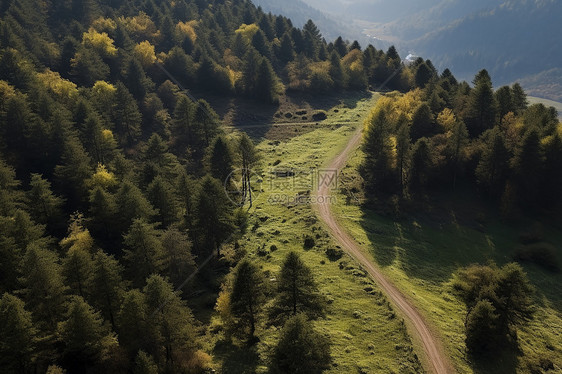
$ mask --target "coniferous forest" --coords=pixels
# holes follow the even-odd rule
[[[267,14],[247,0],[50,0],[0,0],[0,373],[207,373],[213,359],[202,338],[208,326],[197,316],[215,308],[228,334],[250,346],[260,339],[255,326],[266,318],[280,335],[266,362],[272,373],[320,373],[331,366],[330,341],[307,321],[326,316],[328,300],[320,291],[313,272],[295,251],[288,253],[277,276],[278,288],[271,290],[261,269],[241,253],[228,261],[220,258],[223,243],[234,245],[248,228],[248,210],[235,205],[225,193],[225,182],[234,169],[246,169],[260,161],[254,140],[244,133],[226,134],[219,115],[204,98],[208,95],[275,107],[286,94],[336,96],[344,92],[375,90],[394,91],[381,98],[366,124],[364,149],[366,156],[361,171],[370,205],[379,206],[391,201],[405,209],[416,199],[429,199],[442,191],[468,187],[507,216],[528,215],[553,217],[560,213],[562,182],[562,132],[556,111],[539,104],[530,106],[519,84],[493,89],[491,78],[483,69],[472,83],[458,82],[448,69],[439,74],[428,59],[405,65],[394,47],[384,51],[340,39],[326,41],[312,20],[301,26],[282,16]],[[528,306],[526,282],[518,268],[498,268],[490,287],[500,285],[511,275],[520,280],[521,306],[516,318],[506,310],[504,324],[491,327],[475,323],[469,339],[477,351],[484,344],[477,328],[499,335],[532,314]],[[456,286],[480,317],[503,305],[470,289],[469,280]],[[195,289],[208,289],[219,295],[206,310],[190,302]],[[468,280],[478,269],[464,272]]]

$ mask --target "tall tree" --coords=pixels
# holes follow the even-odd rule
[[[115,318],[127,283],[122,278],[122,267],[114,257],[105,253],[101,249],[93,255],[93,260],[92,275],[89,279],[88,289],[89,291],[89,299],[94,307],[100,310],[104,319],[109,320],[113,328],[117,328]]]
[[[364,146],[365,156],[365,160],[362,166],[367,184],[367,188],[376,193],[388,193],[393,191],[393,181],[394,177],[391,163],[392,145],[390,138],[390,134],[387,120],[385,110],[381,108],[376,108],[367,120]]]
[[[162,267],[163,250],[159,235],[153,224],[148,223],[142,219],[135,219],[126,235],[124,237],[124,243],[127,249],[124,250],[124,257],[130,277],[134,281],[134,285],[139,286],[143,285],[147,277],[162,270],[163,266]]]
[[[26,194],[27,206],[29,211],[36,222],[46,224],[51,228],[57,227],[57,224],[61,223],[62,213],[62,207],[64,200],[52,192],[51,188],[51,184],[48,180],[44,179],[42,175],[38,174],[31,174],[30,189]]]
[[[24,302],[15,296],[7,293],[4,293],[0,300],[0,331],[0,369],[5,373],[32,373],[34,354],[37,342],[37,331],[33,324],[31,313],[25,309]]]
[[[238,327],[238,332],[242,335],[248,334],[248,341],[252,342],[254,338],[258,316],[263,306],[265,300],[263,275],[256,266],[247,260],[243,260],[238,265],[235,271],[232,289],[230,306],[232,315],[236,318],[236,324]]]
[[[296,252],[289,252],[283,263],[278,283],[278,291],[272,312],[272,318],[283,320],[290,316],[299,313],[303,313],[310,318],[322,316],[326,305],[326,301],[319,291],[310,268],[304,263]]]
[[[409,174],[409,188],[411,193],[419,193],[424,191],[427,186],[432,166],[432,162],[428,140],[422,137],[415,144],[412,151],[411,164]]]
[[[177,220],[178,209],[172,187],[164,178],[157,176],[150,184],[148,187],[147,195],[150,202],[157,211],[155,216],[155,220],[161,223],[165,229]]]
[[[520,145],[516,151],[512,163],[514,177],[520,201],[525,207],[536,211],[540,190],[540,182],[543,164],[539,135],[537,130],[531,129],[525,135],[522,140]]]
[[[505,140],[503,134],[498,130],[493,130],[480,158],[476,171],[476,175],[478,183],[485,188],[490,195],[494,197],[498,196],[503,192],[506,180],[509,174],[509,163],[510,155],[508,150],[505,145]]]
[[[224,137],[217,137],[211,148],[209,160],[209,170],[212,176],[223,183],[227,183],[230,176],[233,171],[233,159],[232,152],[227,141]]]
[[[135,186],[132,182],[126,180],[121,183],[121,186],[115,197],[117,208],[119,232],[125,232],[128,230],[134,219],[138,218],[146,220],[149,220],[155,213],[154,209],[142,193],[139,188]]]
[[[332,360],[331,356],[330,343],[328,339],[314,330],[312,325],[303,314],[299,314],[288,320],[282,330],[279,341],[273,350],[272,359],[272,371],[275,373],[303,373],[320,374],[329,368]]]
[[[122,145],[131,145],[141,135],[141,116],[136,102],[134,98],[123,83],[119,82],[116,84],[115,99],[115,105],[113,109],[113,119],[118,136]]]
[[[81,371],[93,365],[100,364],[110,353],[117,345],[117,340],[115,336],[104,323],[100,315],[79,296],[72,296],[69,304],[66,318],[59,326],[59,333],[61,337],[64,348],[63,353],[63,359],[69,368]]]
[[[491,78],[486,70],[481,70],[476,76],[473,82],[475,88],[471,91],[470,95],[468,111],[468,118],[466,118],[467,127],[471,137],[476,137],[483,133],[485,130],[490,129],[494,126],[497,112],[497,107],[494,96]]]
[[[168,277],[174,286],[178,287],[188,280],[190,276],[194,273],[196,266],[194,258],[191,251],[192,247],[192,243],[187,235],[176,228],[170,228],[162,234],[162,242],[164,266],[167,272]]]
[[[253,173],[252,169],[258,158],[257,152],[252,141],[246,133],[242,133],[239,140],[238,146],[241,158],[242,168],[242,198],[241,205],[244,205],[248,201],[251,208],[253,201],[252,193],[251,178]]]

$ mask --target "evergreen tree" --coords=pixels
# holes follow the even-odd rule
[[[155,213],[154,209],[141,192],[132,182],[126,180],[121,183],[120,188],[116,195],[115,202],[116,200],[118,223],[120,232],[125,232],[128,230],[134,219],[138,218],[146,220],[149,220]]]
[[[91,221],[90,225],[94,233],[98,233],[107,240],[115,234],[115,227],[111,223],[116,219],[117,205],[114,196],[102,188],[98,186],[90,193],[90,209],[89,207]]]
[[[142,100],[145,96],[149,90],[153,88],[153,82],[147,77],[143,68],[140,62],[137,59],[131,58],[127,70],[126,78],[125,82],[128,89],[135,99]]]
[[[89,293],[89,299],[95,308],[101,311],[103,317],[110,322],[113,328],[116,329],[116,322],[115,318],[125,289],[126,282],[124,282],[121,275],[123,271],[122,267],[114,257],[105,253],[101,249],[93,255],[92,275],[89,279],[88,287]]]
[[[221,137],[217,137],[212,147],[209,159],[209,170],[212,176],[223,183],[229,182],[228,179],[233,171],[233,158],[231,150],[225,138]]]
[[[5,292],[0,299],[0,332],[0,369],[5,373],[33,373],[33,363],[37,341],[37,331],[33,324],[31,313],[25,309],[24,302],[18,298]]]
[[[194,273],[196,266],[192,252],[191,254],[192,244],[187,235],[176,228],[170,228],[162,234],[161,243],[162,241],[164,266],[167,271],[167,275],[174,286],[179,287]]]
[[[322,316],[326,303],[325,299],[320,293],[310,268],[302,261],[296,252],[289,252],[282,265],[278,286],[278,292],[271,315],[275,319],[279,319],[283,320],[288,317],[302,312],[310,318]]]
[[[9,216],[13,213],[22,197],[21,193],[18,189],[20,182],[16,178],[16,174],[14,169],[8,165],[0,157],[0,216]]]
[[[129,356],[134,357],[140,349],[151,350],[156,350],[149,340],[153,335],[147,326],[148,320],[147,309],[144,296],[139,290],[134,289],[126,292],[123,296],[123,300],[121,304],[117,320],[118,321],[119,343],[128,352]]]
[[[236,319],[239,335],[248,335],[248,341],[251,342],[254,338],[258,316],[263,306],[265,300],[263,276],[255,265],[247,260],[243,260],[238,265],[235,271],[231,296],[231,313]]]
[[[510,112],[514,112],[515,108],[513,104],[513,99],[511,94],[511,90],[509,86],[504,86],[500,88],[495,92],[495,99],[497,103],[498,107],[498,111],[499,123],[501,124],[505,115]]]
[[[418,108],[415,111],[412,118],[412,124],[410,130],[410,136],[414,142],[423,137],[431,137],[437,133],[437,129],[431,109],[428,104],[424,102],[425,103],[420,104]]]
[[[490,301],[486,300],[479,300],[468,314],[466,322],[466,345],[470,353],[477,355],[489,354],[496,351],[499,342],[498,331],[498,316],[494,307]]]
[[[334,89],[339,90],[343,89],[346,85],[346,77],[345,72],[341,63],[341,57],[334,50],[330,56],[330,71],[329,69],[330,76],[334,84]]]
[[[396,139],[396,157],[398,177],[399,177],[400,193],[403,194],[405,185],[404,179],[405,179],[408,164],[410,153],[411,144],[410,131],[407,118],[402,114],[398,121]]]
[[[195,110],[194,117],[195,122],[198,126],[198,132],[201,133],[200,138],[204,143],[205,148],[210,144],[211,139],[217,135],[219,131],[218,127],[219,121],[219,117],[207,101],[201,99],[197,101],[197,105]]]
[[[542,172],[543,163],[540,145],[540,140],[538,132],[533,129],[527,132],[523,138],[520,145],[516,151],[512,163],[512,167],[514,175],[514,180],[518,192],[519,200],[523,206],[532,210],[536,210],[540,192],[540,183]]]
[[[476,137],[483,133],[484,131],[493,127],[495,123],[497,108],[493,92],[491,78],[486,70],[481,70],[476,76],[473,82],[475,86],[470,95],[468,111],[468,117],[466,118],[467,128],[472,138]]]
[[[161,223],[165,229],[177,220],[178,210],[172,188],[162,177],[158,176],[149,184],[147,194],[149,200],[152,205],[157,211],[155,218],[156,221]]]
[[[447,161],[452,173],[452,181],[453,189],[455,189],[457,177],[462,165],[462,154],[464,149],[468,143],[468,130],[463,122],[455,120],[450,136],[447,141],[446,151]]]
[[[56,227],[61,220],[63,199],[52,193],[50,182],[42,177],[40,174],[31,174],[30,189],[26,194],[26,197],[28,210],[31,214],[36,222],[49,225],[51,228]]]
[[[423,138],[416,142],[412,151],[411,164],[409,175],[409,188],[411,193],[419,193],[424,191],[429,182],[429,176],[432,167],[432,163],[429,145],[427,139]]]
[[[205,177],[202,182],[196,199],[197,223],[198,238],[202,247],[203,252],[210,253],[216,250],[220,257],[220,248],[224,240],[228,239],[234,231],[232,212],[232,205],[225,193],[223,185],[216,179],[209,177]]]
[[[519,83],[514,83],[511,88],[512,92],[511,91],[512,104],[516,114],[520,114],[527,108],[528,104],[527,96],[523,89]]]
[[[119,82],[116,84],[115,99],[115,105],[113,109],[113,120],[115,125],[115,129],[122,145],[130,145],[140,136],[141,132],[140,128],[141,124],[141,116],[134,98],[123,83]]]
[[[79,296],[72,296],[69,304],[66,318],[59,326],[59,332],[64,346],[63,355],[63,359],[67,364],[66,366],[74,370],[83,370],[94,365],[101,363],[117,345],[117,340],[113,333],[104,325],[103,320],[100,315]]]
[[[26,270],[21,278],[22,290],[26,304],[30,309],[36,321],[38,327],[42,330],[52,332],[57,322],[63,318],[63,314],[66,298],[65,293],[68,288],[64,285],[60,267],[56,254],[46,249],[41,248],[36,245],[30,245],[27,249],[22,264],[22,268]]]
[[[172,365],[184,356],[188,358],[194,353],[195,343],[194,318],[190,309],[186,306],[184,301],[173,290],[172,285],[158,275],[152,275],[146,281],[146,285],[143,290],[147,309],[147,313],[151,318],[148,319],[149,329],[155,332],[155,342],[159,345],[157,353],[153,356],[158,359],[162,356],[161,352],[164,352],[165,357],[162,357],[167,365]]]
[[[256,88],[254,93],[255,97],[262,101],[266,103],[273,104],[277,104],[279,101],[279,84],[278,79],[270,63],[267,59],[263,59],[259,68],[257,76]]]
[[[158,374],[158,368],[151,356],[142,351],[139,351],[135,359],[135,365],[133,371],[134,374]]]
[[[84,249],[78,246],[72,246],[68,251],[62,262],[62,273],[66,280],[66,283],[69,287],[71,292],[82,297],[86,297],[86,294],[89,293],[88,287],[89,280],[93,273],[93,265],[91,255]]]
[[[305,373],[318,374],[323,372],[330,367],[331,361],[330,343],[328,339],[316,332],[311,324],[302,313],[288,320],[283,328],[279,341],[273,350],[272,359],[272,371],[275,373]]]
[[[252,168],[257,160],[258,158],[257,152],[254,145],[252,141],[246,133],[242,133],[238,144],[241,158],[242,168],[242,199],[240,203],[242,206],[248,201],[251,208],[253,202],[251,180],[252,172],[253,174]]]
[[[543,206],[550,209],[553,212],[557,211],[562,201],[562,197],[560,195],[560,191],[562,191],[562,173],[559,172],[562,170],[562,138],[558,135],[553,135],[544,145],[544,165],[542,182],[543,200]]]
[[[293,60],[295,56],[294,51],[294,47],[293,42],[289,34],[290,33],[285,33],[281,39],[281,44],[279,50],[277,54],[278,59],[284,63],[287,63]]]
[[[505,140],[503,135],[500,131],[496,130],[491,133],[488,141],[480,158],[476,171],[477,182],[484,187],[491,196],[497,197],[503,192],[505,184],[509,171],[509,162],[510,156],[505,144]]]
[[[347,55],[348,51],[348,47],[346,42],[343,40],[341,36],[339,37],[338,37],[334,43],[334,49],[338,54],[340,57]]]
[[[135,286],[141,286],[151,274],[158,273],[163,269],[163,250],[158,231],[155,229],[154,225],[148,223],[142,219],[135,219],[126,235],[124,237],[124,244],[126,248],[123,257],[127,264],[127,270]]]
[[[366,130],[364,146],[365,156],[365,160],[362,166],[364,177],[367,183],[367,187],[374,193],[389,193],[393,191],[393,172],[391,162],[392,144],[389,137],[390,134],[384,109],[378,109],[371,114],[366,123]]]

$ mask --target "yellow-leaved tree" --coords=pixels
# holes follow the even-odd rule
[[[134,47],[133,51],[133,55],[141,64],[145,68],[149,67],[156,61],[155,48],[150,42],[145,40],[145,41],[139,43]]]
[[[87,47],[93,48],[102,56],[107,57],[111,57],[117,55],[117,48],[113,45],[114,41],[110,38],[106,32],[101,32],[96,31],[92,26],[88,31],[83,34],[82,44]]]

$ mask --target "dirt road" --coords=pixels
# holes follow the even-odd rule
[[[455,372],[443,352],[440,343],[432,333],[421,315],[411,303],[382,273],[378,267],[370,257],[360,246],[344,229],[337,221],[334,215],[331,211],[328,197],[331,193],[329,186],[320,186],[318,193],[318,201],[324,201],[324,203],[315,204],[315,208],[320,219],[324,221],[330,233],[346,252],[354,258],[370,275],[378,284],[394,306],[401,312],[409,326],[413,327],[415,333],[423,345],[427,362],[429,366],[426,370],[438,374],[446,374]],[[357,148],[361,141],[361,125],[344,149],[329,165],[327,169],[336,170],[342,170],[351,152]]]

